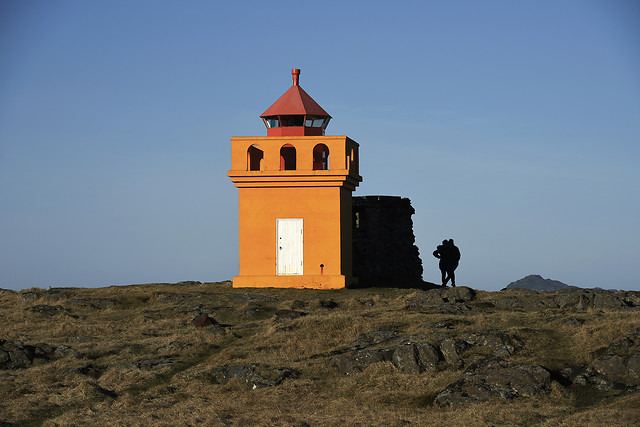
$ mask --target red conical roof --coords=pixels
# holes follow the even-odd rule
[[[328,117],[332,117],[298,85],[298,77],[300,70],[292,69],[293,81],[293,86],[289,89],[263,113],[260,117],[265,117],[281,115],[310,115]]]

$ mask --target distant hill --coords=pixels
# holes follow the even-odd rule
[[[557,280],[545,279],[539,275],[529,275],[511,283],[505,288],[510,289],[529,289],[541,291],[553,291],[572,288],[577,288],[579,287],[568,285]]]

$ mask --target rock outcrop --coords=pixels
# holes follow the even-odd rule
[[[626,310],[640,310],[640,292],[634,291],[611,291],[596,289],[571,288],[552,292],[544,292],[522,289],[512,289],[500,291],[503,293],[509,293],[513,296],[501,296],[492,301],[482,301],[486,303],[491,302],[495,308],[504,310],[545,308],[554,309],[572,309],[578,311],[585,311],[589,309]],[[519,294],[523,292],[530,294],[535,294],[537,298],[523,298]]]
[[[74,356],[79,353],[69,346],[63,345],[55,347],[43,343],[31,345],[18,340],[8,340],[0,339],[0,369],[13,369],[26,368],[33,364],[35,360],[39,359],[46,360],[68,356]]]
[[[292,369],[280,367],[274,367],[257,364],[242,364],[238,365],[223,366],[213,370],[210,376],[214,383],[224,384],[233,379],[241,380],[253,388],[262,387],[272,387],[282,383],[285,379],[298,377],[301,374],[297,371]]]
[[[606,380],[614,384],[622,384],[626,387],[636,387],[640,386],[640,328],[636,333],[618,337],[614,340],[592,364],[592,368],[602,376]]]
[[[412,374],[440,369],[459,369],[473,362],[475,358],[472,353],[467,360],[464,352],[474,347],[486,347],[485,353],[489,353],[496,357],[507,357],[515,353],[522,344],[517,338],[512,338],[505,334],[492,332],[485,334],[473,333],[456,336],[452,334],[443,334],[440,342],[426,342],[421,337],[411,336],[400,336],[393,331],[383,330],[362,334],[344,350],[333,358],[333,365],[341,374],[350,375],[359,373],[372,364],[382,362],[390,362],[402,372]]]
[[[461,378],[448,386],[435,397],[434,404],[438,406],[447,406],[466,403],[486,401],[493,398],[508,399],[519,397],[526,397],[538,395],[548,390],[551,384],[551,375],[544,367],[537,365],[518,364],[499,359],[490,360],[482,359],[466,368]]]

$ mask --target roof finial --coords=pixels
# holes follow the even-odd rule
[[[300,69],[292,69],[291,74],[292,72],[293,81],[293,85],[295,86],[299,86],[299,81]]]

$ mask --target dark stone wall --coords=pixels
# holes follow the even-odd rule
[[[353,198],[353,275],[358,278],[360,287],[420,287],[424,283],[422,279],[423,267],[415,241],[411,216],[415,211],[409,199],[396,196],[362,196]]]

